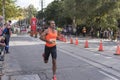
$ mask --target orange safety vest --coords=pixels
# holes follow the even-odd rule
[[[48,47],[52,47],[56,45],[57,32],[55,31],[56,32],[52,32],[52,31],[49,27],[48,29],[48,33],[45,38],[47,39],[45,40],[52,41],[54,42],[51,44],[50,45],[47,41],[46,43],[47,48]]]

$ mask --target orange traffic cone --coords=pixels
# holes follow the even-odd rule
[[[118,44],[116,52],[114,55],[120,55],[120,46]]]
[[[78,45],[79,43],[78,38],[76,38],[75,43],[75,45]]]
[[[73,40],[71,36],[70,40],[70,44],[73,44]]]
[[[61,41],[61,38],[58,39]]]
[[[68,40],[67,37],[66,35],[65,42],[69,41]]]
[[[64,42],[67,42],[67,38],[64,38]]]
[[[89,48],[88,44],[88,40],[86,38],[85,47],[85,48]]]
[[[64,40],[62,39],[64,38],[60,38],[60,41]]]
[[[62,37],[62,41],[64,41],[64,37]]]
[[[103,51],[103,48],[102,41],[101,39],[99,47],[99,51]]]

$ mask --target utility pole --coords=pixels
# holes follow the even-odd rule
[[[77,27],[76,22],[76,2],[74,2],[74,4],[72,5],[74,5],[73,9],[74,13],[72,14],[74,14],[73,19],[73,30],[74,28],[77,32],[76,27]],[[77,38],[77,33],[76,36]]]
[[[74,4],[74,12],[73,23],[74,28],[76,28],[76,1]]]
[[[41,8],[42,14],[43,14],[43,0],[41,0]],[[42,15],[42,19],[43,18],[45,17]]]
[[[42,17],[42,26],[44,26],[44,12],[43,7],[44,3],[43,0],[41,0],[41,5]]]
[[[3,19],[3,23],[5,23],[5,0],[3,0],[2,3],[3,4],[2,9]]]

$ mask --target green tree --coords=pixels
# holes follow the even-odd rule
[[[64,19],[63,14],[63,1],[59,1],[58,0],[54,1],[47,6],[48,7],[44,9],[44,13],[46,21],[51,20],[55,20],[57,24],[63,24],[64,22],[64,21],[63,17]]]
[[[72,19],[74,19],[75,16],[76,22],[77,25],[82,24],[84,24],[88,26],[92,26],[93,25],[97,27],[95,28],[102,27],[107,28],[109,25],[109,27],[115,25],[113,26],[118,26],[116,25],[117,19],[118,18],[114,16],[119,15],[118,13],[118,9],[120,8],[119,4],[120,6],[120,1],[106,0],[108,1],[104,0],[64,0],[64,5],[65,15],[66,15]]]
[[[16,13],[18,10],[17,6],[15,5],[15,1],[17,0],[5,0],[5,16],[6,20],[11,18],[14,17],[18,16],[18,14]],[[2,5],[3,7],[2,1],[4,0],[0,0],[0,15],[2,15]]]
[[[28,17],[31,18],[32,16],[36,16],[37,12],[37,10],[31,3],[25,10],[25,12],[27,12]]]
[[[120,8],[119,4],[120,6],[120,1],[118,0],[55,0],[47,6],[48,7],[44,9],[44,13],[41,12],[43,11],[39,11],[37,15],[37,17],[42,18],[42,16],[44,16],[46,20],[50,20],[52,19],[56,21],[58,25],[59,24],[63,25],[66,24],[74,24],[79,25],[84,24],[88,27],[94,26],[97,29],[101,27],[104,28],[108,28],[108,27],[117,29],[117,23],[119,19],[120,21]]]

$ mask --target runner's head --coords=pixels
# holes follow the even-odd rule
[[[50,27],[54,29],[55,29],[55,21],[51,20],[50,22],[49,20]]]

